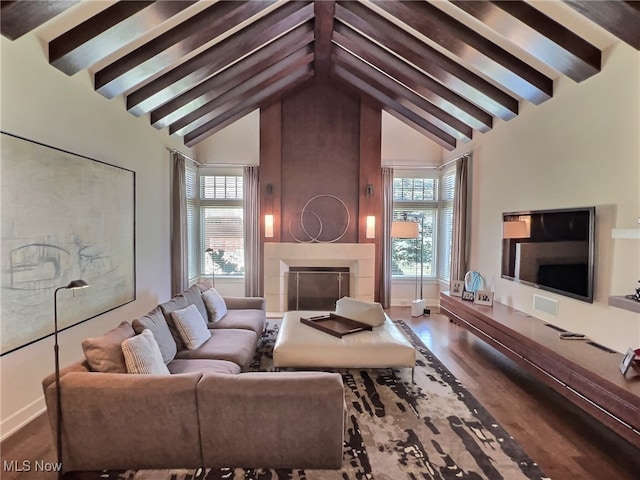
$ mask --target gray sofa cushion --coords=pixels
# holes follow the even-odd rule
[[[256,333],[258,337],[262,334],[266,324],[266,315],[263,310],[249,309],[243,310],[228,310],[228,311],[224,318],[214,322],[209,322],[208,326],[211,329],[237,329],[250,330]]]
[[[177,352],[177,348],[176,343],[170,330],[164,315],[158,306],[142,317],[133,321],[132,324],[135,333],[140,334],[145,329],[151,330],[161,351],[164,363],[167,364],[173,360]]]
[[[241,372],[240,366],[232,362],[224,360],[189,359],[188,359],[176,359],[168,365],[168,369],[172,374],[191,373],[214,373],[235,375]]]
[[[202,359],[225,360],[230,361],[240,366],[243,372],[247,370],[254,355],[257,343],[257,335],[253,332],[248,330],[230,329],[212,329],[210,338],[201,346],[193,350],[182,350],[177,353],[176,359]]]
[[[196,283],[186,291],[180,294],[187,302],[189,304],[195,305],[205,322],[206,322],[207,318],[207,311],[201,295],[203,295],[198,285]]]
[[[188,306],[187,300],[183,295],[178,295],[170,300],[159,305],[175,342],[178,352],[187,348],[183,341],[175,324],[171,315],[172,311],[180,310]]]
[[[120,325],[98,337],[88,338],[82,341],[82,348],[85,354],[86,359],[90,367],[93,371],[107,373],[127,373],[127,369],[123,352],[120,344],[125,340],[135,336],[135,332],[131,325],[124,320]]]

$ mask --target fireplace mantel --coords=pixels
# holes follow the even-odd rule
[[[350,296],[367,301],[374,301],[375,255],[375,245],[371,243],[264,243],[264,293],[268,312],[280,314],[286,310],[287,300],[286,296],[287,292],[286,274],[290,267],[350,267]]]

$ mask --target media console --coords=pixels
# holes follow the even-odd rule
[[[636,447],[640,449],[640,373],[630,369],[626,376],[621,375],[618,367],[624,356],[592,341],[578,340],[563,340],[558,336],[563,329],[497,302],[492,307],[477,305],[442,291],[440,295],[441,312],[454,322],[462,326],[505,355]]]

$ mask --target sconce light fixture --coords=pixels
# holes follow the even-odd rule
[[[274,232],[274,218],[273,214],[267,214],[264,216],[265,226],[265,237],[268,238],[273,238]]]
[[[374,194],[374,185],[372,184],[367,184],[366,189],[366,195],[369,196],[373,196]]]
[[[375,238],[375,217],[374,215],[370,215],[366,217],[366,228],[365,235],[367,239],[371,239]]]

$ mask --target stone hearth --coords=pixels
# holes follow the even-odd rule
[[[350,267],[350,296],[367,301],[374,301],[375,255],[375,245],[371,243],[264,243],[264,293],[268,312],[279,314],[287,310],[287,283],[286,274],[290,267]]]

